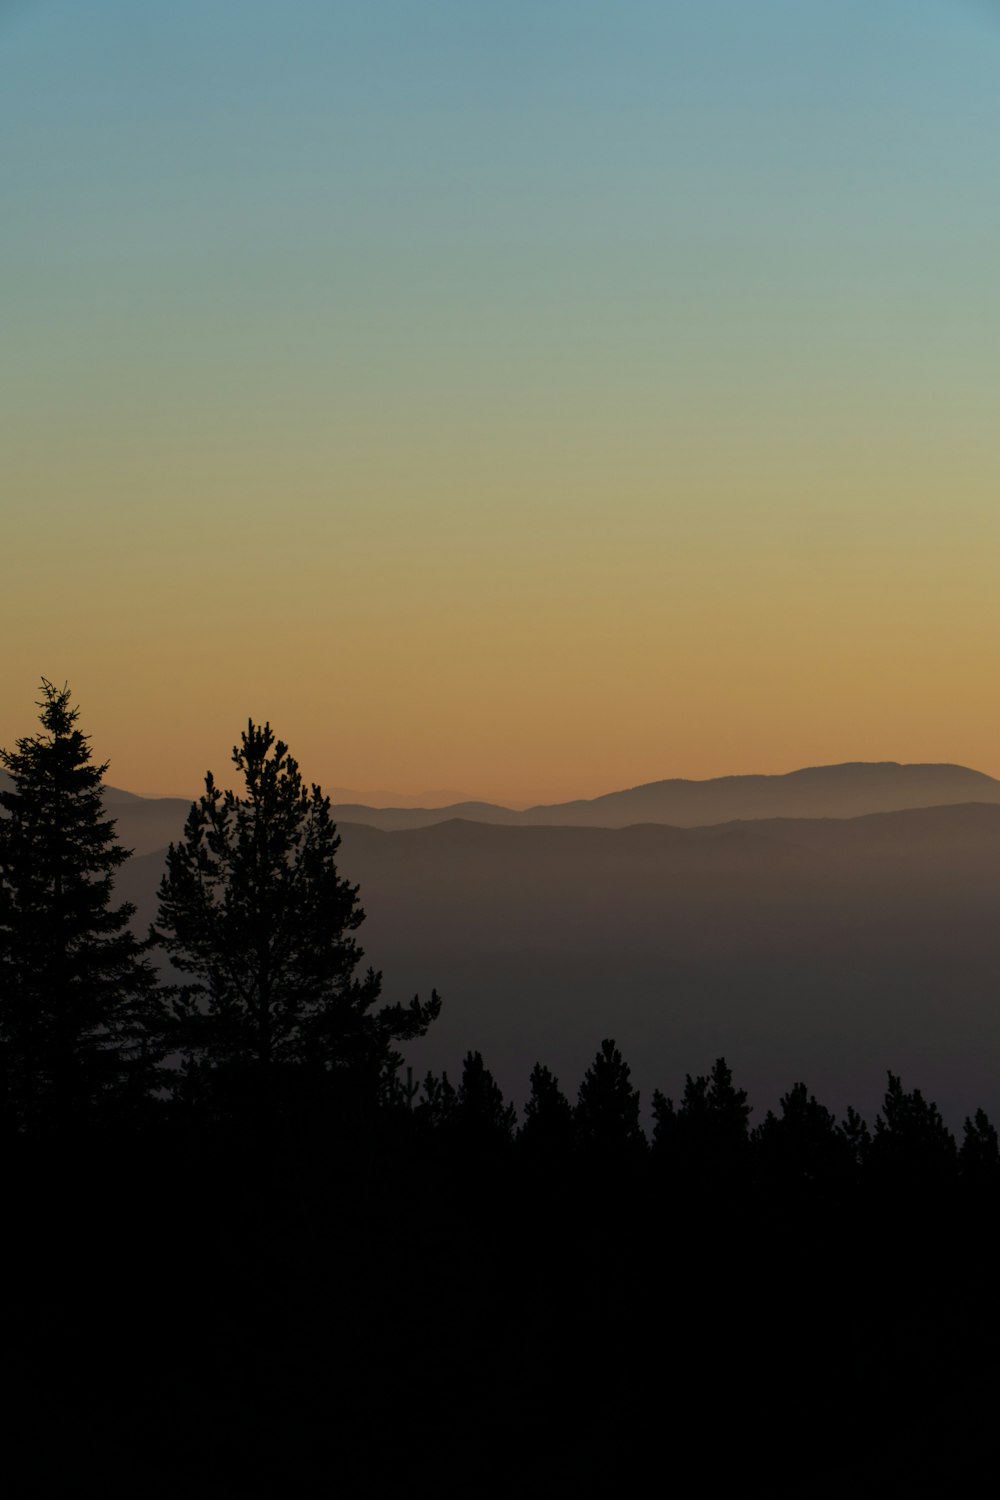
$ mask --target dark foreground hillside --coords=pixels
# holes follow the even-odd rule
[[[748,1496],[935,1496],[979,1493],[992,1464],[998,1331],[995,1198],[948,1184],[788,1192],[754,1182],[684,1181],[651,1167],[599,1161],[528,1170],[513,1158],[429,1150],[367,1129],[354,1141],[313,1132],[278,1149],[247,1136],[181,1145],[165,1140],[8,1154],[3,1264],[5,1493],[17,1495],[276,1497],[290,1494],[496,1496],[707,1493]]]

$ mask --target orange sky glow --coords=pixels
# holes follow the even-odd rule
[[[237,37],[228,7],[185,0],[159,11],[53,1],[0,23],[0,121],[20,142],[0,177],[7,294],[0,388],[4,405],[0,745],[32,731],[39,678],[69,682],[113,783],[144,793],[195,795],[208,766],[220,776],[246,718],[271,720],[311,780],[367,792],[444,790],[513,803],[573,799],[668,776],[705,777],[859,759],[959,762],[1000,775],[1000,715],[992,689],[999,655],[1000,449],[996,437],[1000,209],[990,144],[1000,126],[1000,32],[981,7],[845,3],[738,5],[513,8],[448,7],[429,30],[393,0],[374,19],[340,6],[249,4]]]

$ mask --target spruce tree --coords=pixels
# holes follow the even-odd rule
[[[43,678],[39,734],[18,740],[15,751],[0,750],[0,760],[11,778],[11,787],[0,791],[0,1037],[4,1102],[8,1120],[18,1130],[57,1130],[92,1120],[109,1104],[141,1103],[152,1080],[159,1012],[155,974],[128,923],[135,909],[130,903],[112,904],[114,876],[129,855],[116,840],[114,820],[105,816],[101,784],[108,763],[95,765],[68,687],[58,689]]]
[[[338,873],[336,857],[341,842],[332,818],[330,801],[316,784],[307,790],[295,760],[269,727],[250,723],[231,755],[243,783],[242,793],[220,789],[209,771],[203,796],[192,805],[181,841],[169,848],[153,935],[189,982],[172,987],[177,1046],[190,1068],[247,1082],[255,1100],[262,1086],[270,1096],[280,1077],[300,1080],[303,1068],[340,1075],[343,1082],[371,1094],[393,1074],[401,1059],[394,1044],[423,1035],[440,1008],[440,998],[377,1007],[382,977],[372,969],[355,974],[364,954],[354,935],[365,918],[356,887]]]

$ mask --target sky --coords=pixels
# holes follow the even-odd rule
[[[704,777],[860,759],[961,762],[1000,776],[998,556],[1000,552],[1000,167],[1000,5],[981,0],[450,0],[180,0],[145,6],[119,0],[0,0],[0,746],[34,730],[39,678],[69,683],[112,783],[149,794],[194,795],[208,766],[221,776],[246,718],[269,719],[310,779],[360,790],[441,788],[511,802],[567,799],[670,776]]]

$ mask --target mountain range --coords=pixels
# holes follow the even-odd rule
[[[679,779],[663,780],[587,799],[517,810],[488,802],[472,801],[425,807],[379,807],[337,801],[333,808],[338,822],[363,824],[389,831],[427,827],[457,819],[510,826],[596,827],[621,828],[644,822],[689,827],[772,818],[851,818],[873,813],[974,802],[1000,804],[1000,781],[958,764],[857,763],[807,768],[776,776],[746,775],[698,781]],[[118,823],[119,838],[139,855],[162,847],[179,836],[191,803],[182,798],[145,798],[109,785],[104,796]],[[0,771],[0,787],[9,779]]]
[[[375,807],[341,802],[336,808],[337,818],[390,830],[421,827],[453,819],[524,826],[624,827],[645,822],[691,827],[737,820],[783,817],[805,818],[854,817],[871,813],[975,801],[1000,803],[1000,782],[980,772],[959,765],[858,762],[802,769],[781,775],[739,775],[700,781],[680,779],[662,780],[584,800],[535,806],[519,811],[486,802],[465,802],[437,807]]]

